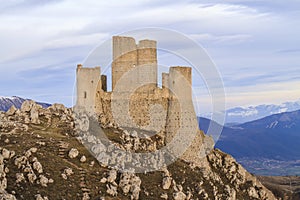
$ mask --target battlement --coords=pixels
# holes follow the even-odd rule
[[[156,49],[157,45],[157,42],[154,40],[150,40],[146,39],[144,40],[140,40],[137,46],[138,49],[149,48],[151,48]]]

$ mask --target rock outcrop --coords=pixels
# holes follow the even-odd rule
[[[55,104],[47,109],[42,108],[33,102],[25,102],[20,109],[11,108],[7,113],[0,112],[0,199],[55,199],[59,198],[68,199],[173,199],[181,200],[198,199],[234,200],[239,199],[256,199],[271,200],[276,199],[273,194],[262,185],[254,176],[250,174],[229,155],[215,149],[195,163],[178,159],[166,166],[165,161],[167,154],[154,154],[166,144],[161,134],[153,135],[144,130],[119,128],[116,124],[109,124],[101,128],[108,138],[106,139],[87,133],[92,122],[87,119],[87,123],[82,121],[76,122],[75,114],[70,110],[59,104]],[[75,132],[74,127],[76,123],[81,123],[81,127],[85,132]],[[149,169],[149,165],[151,170],[136,174],[136,169]],[[150,152],[145,158],[142,154],[138,157],[135,153],[145,153]],[[81,143],[85,144],[84,149]],[[97,162],[96,158],[101,161]]]

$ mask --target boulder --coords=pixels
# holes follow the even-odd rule
[[[84,155],[80,158],[80,162],[83,162],[81,163],[86,162],[86,160],[87,160],[85,156]]]
[[[72,148],[69,152],[69,154],[68,154],[71,159],[72,157],[72,159],[77,157],[79,155],[79,151],[75,148]]]
[[[170,187],[172,183],[172,178],[168,176],[166,177],[164,177],[162,183],[162,187],[164,190],[168,190]]]
[[[117,196],[118,192],[117,191],[117,187],[113,185],[109,184],[106,185],[107,189],[106,191],[107,193],[108,194],[112,196]]]
[[[109,175],[107,179],[107,182],[113,183],[116,179],[117,177],[117,171],[115,169],[111,169],[113,170],[110,170]]]
[[[38,173],[42,174],[40,173],[43,173],[43,168],[40,162],[39,161],[35,161],[33,164],[33,169],[35,169]]]
[[[30,112],[32,108],[35,103],[34,101],[30,100],[26,100],[26,102],[25,100],[21,106],[21,112]]]
[[[64,170],[64,174],[66,174],[68,176],[72,175],[73,174],[74,174],[73,170],[71,168],[67,168]]]
[[[17,173],[16,176],[16,183],[19,183],[24,181],[25,183],[25,178],[23,173]]]
[[[5,113],[10,116],[11,116],[15,114],[17,110],[17,109],[13,104],[8,111]]]
[[[179,191],[173,194],[173,196],[174,200],[186,200],[186,195],[181,191]]]
[[[10,157],[10,151],[4,148],[2,151],[2,155],[4,159],[9,159]]]
[[[47,187],[48,182],[49,184],[49,179],[43,175],[41,175],[39,176],[40,180],[39,178],[39,182],[43,187]]]
[[[30,114],[31,122],[34,124],[40,124],[39,115],[39,109],[43,108],[42,107],[42,106],[35,104],[32,106],[31,112],[30,110]]]

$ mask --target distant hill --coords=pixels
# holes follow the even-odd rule
[[[252,121],[275,114],[277,114],[285,112],[290,112],[295,111],[300,109],[300,98],[298,101],[292,102],[287,102],[277,105],[272,104],[268,105],[265,104],[256,106],[242,107],[237,107],[226,110],[226,124],[230,125],[235,124],[239,124]],[[210,118],[210,114],[204,114],[200,117]]]
[[[4,111],[6,112],[13,104],[16,108],[20,108],[22,104],[25,100],[29,100],[31,99],[26,99],[19,97],[15,96],[11,97],[1,97],[0,95],[0,111]],[[45,108],[49,107],[50,106],[52,105],[47,103],[46,103],[36,102],[41,105]]]
[[[234,156],[239,161],[249,170],[253,172],[259,172],[255,170],[259,168],[270,169],[275,166],[282,168],[275,171],[282,174],[288,170],[295,174],[300,174],[300,151],[300,147],[299,143],[300,139],[300,110],[297,111],[276,114],[253,121],[238,125],[234,125],[230,127],[224,127],[221,135],[215,146],[217,148]],[[199,118],[199,123],[202,130],[207,131],[208,125],[210,120],[203,118]],[[292,167],[288,165],[293,165]]]

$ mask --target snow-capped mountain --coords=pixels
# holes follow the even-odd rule
[[[244,107],[237,107],[226,110],[226,125],[239,124],[259,119],[275,114],[286,112],[290,112],[295,111],[300,109],[300,98],[298,101],[292,102],[287,102],[277,105],[272,104],[268,105],[264,104],[263,105]],[[210,118],[210,114],[203,114],[205,115],[201,115],[201,117]]]
[[[300,110],[290,112],[286,112],[272,115],[264,118],[249,122],[224,129],[219,140],[216,145],[219,148],[233,155],[237,158],[250,157],[261,157],[270,159],[291,160],[299,160],[300,156],[300,148],[299,144],[300,136]]]
[[[22,104],[25,100],[29,100],[31,99],[26,99],[19,97],[15,96],[11,97],[1,97],[0,95],[0,111],[4,111],[6,112],[13,104],[16,108],[20,108]],[[49,107],[50,106],[52,105],[47,103],[46,103],[36,102],[41,105],[45,108]]]
[[[220,137],[215,146],[215,147],[234,156],[237,160],[242,162],[243,166],[253,173],[257,173],[273,175],[280,175],[285,174],[298,175],[300,172],[299,164],[295,165],[300,159],[300,147],[299,143],[300,139],[300,110],[296,110],[298,111],[286,112],[272,115],[256,120],[241,124],[235,125],[228,127],[224,126]],[[199,123],[200,129],[206,132],[211,121],[211,120],[199,117]],[[213,121],[211,122],[218,126],[222,126]],[[284,165],[289,172],[282,168]]]

